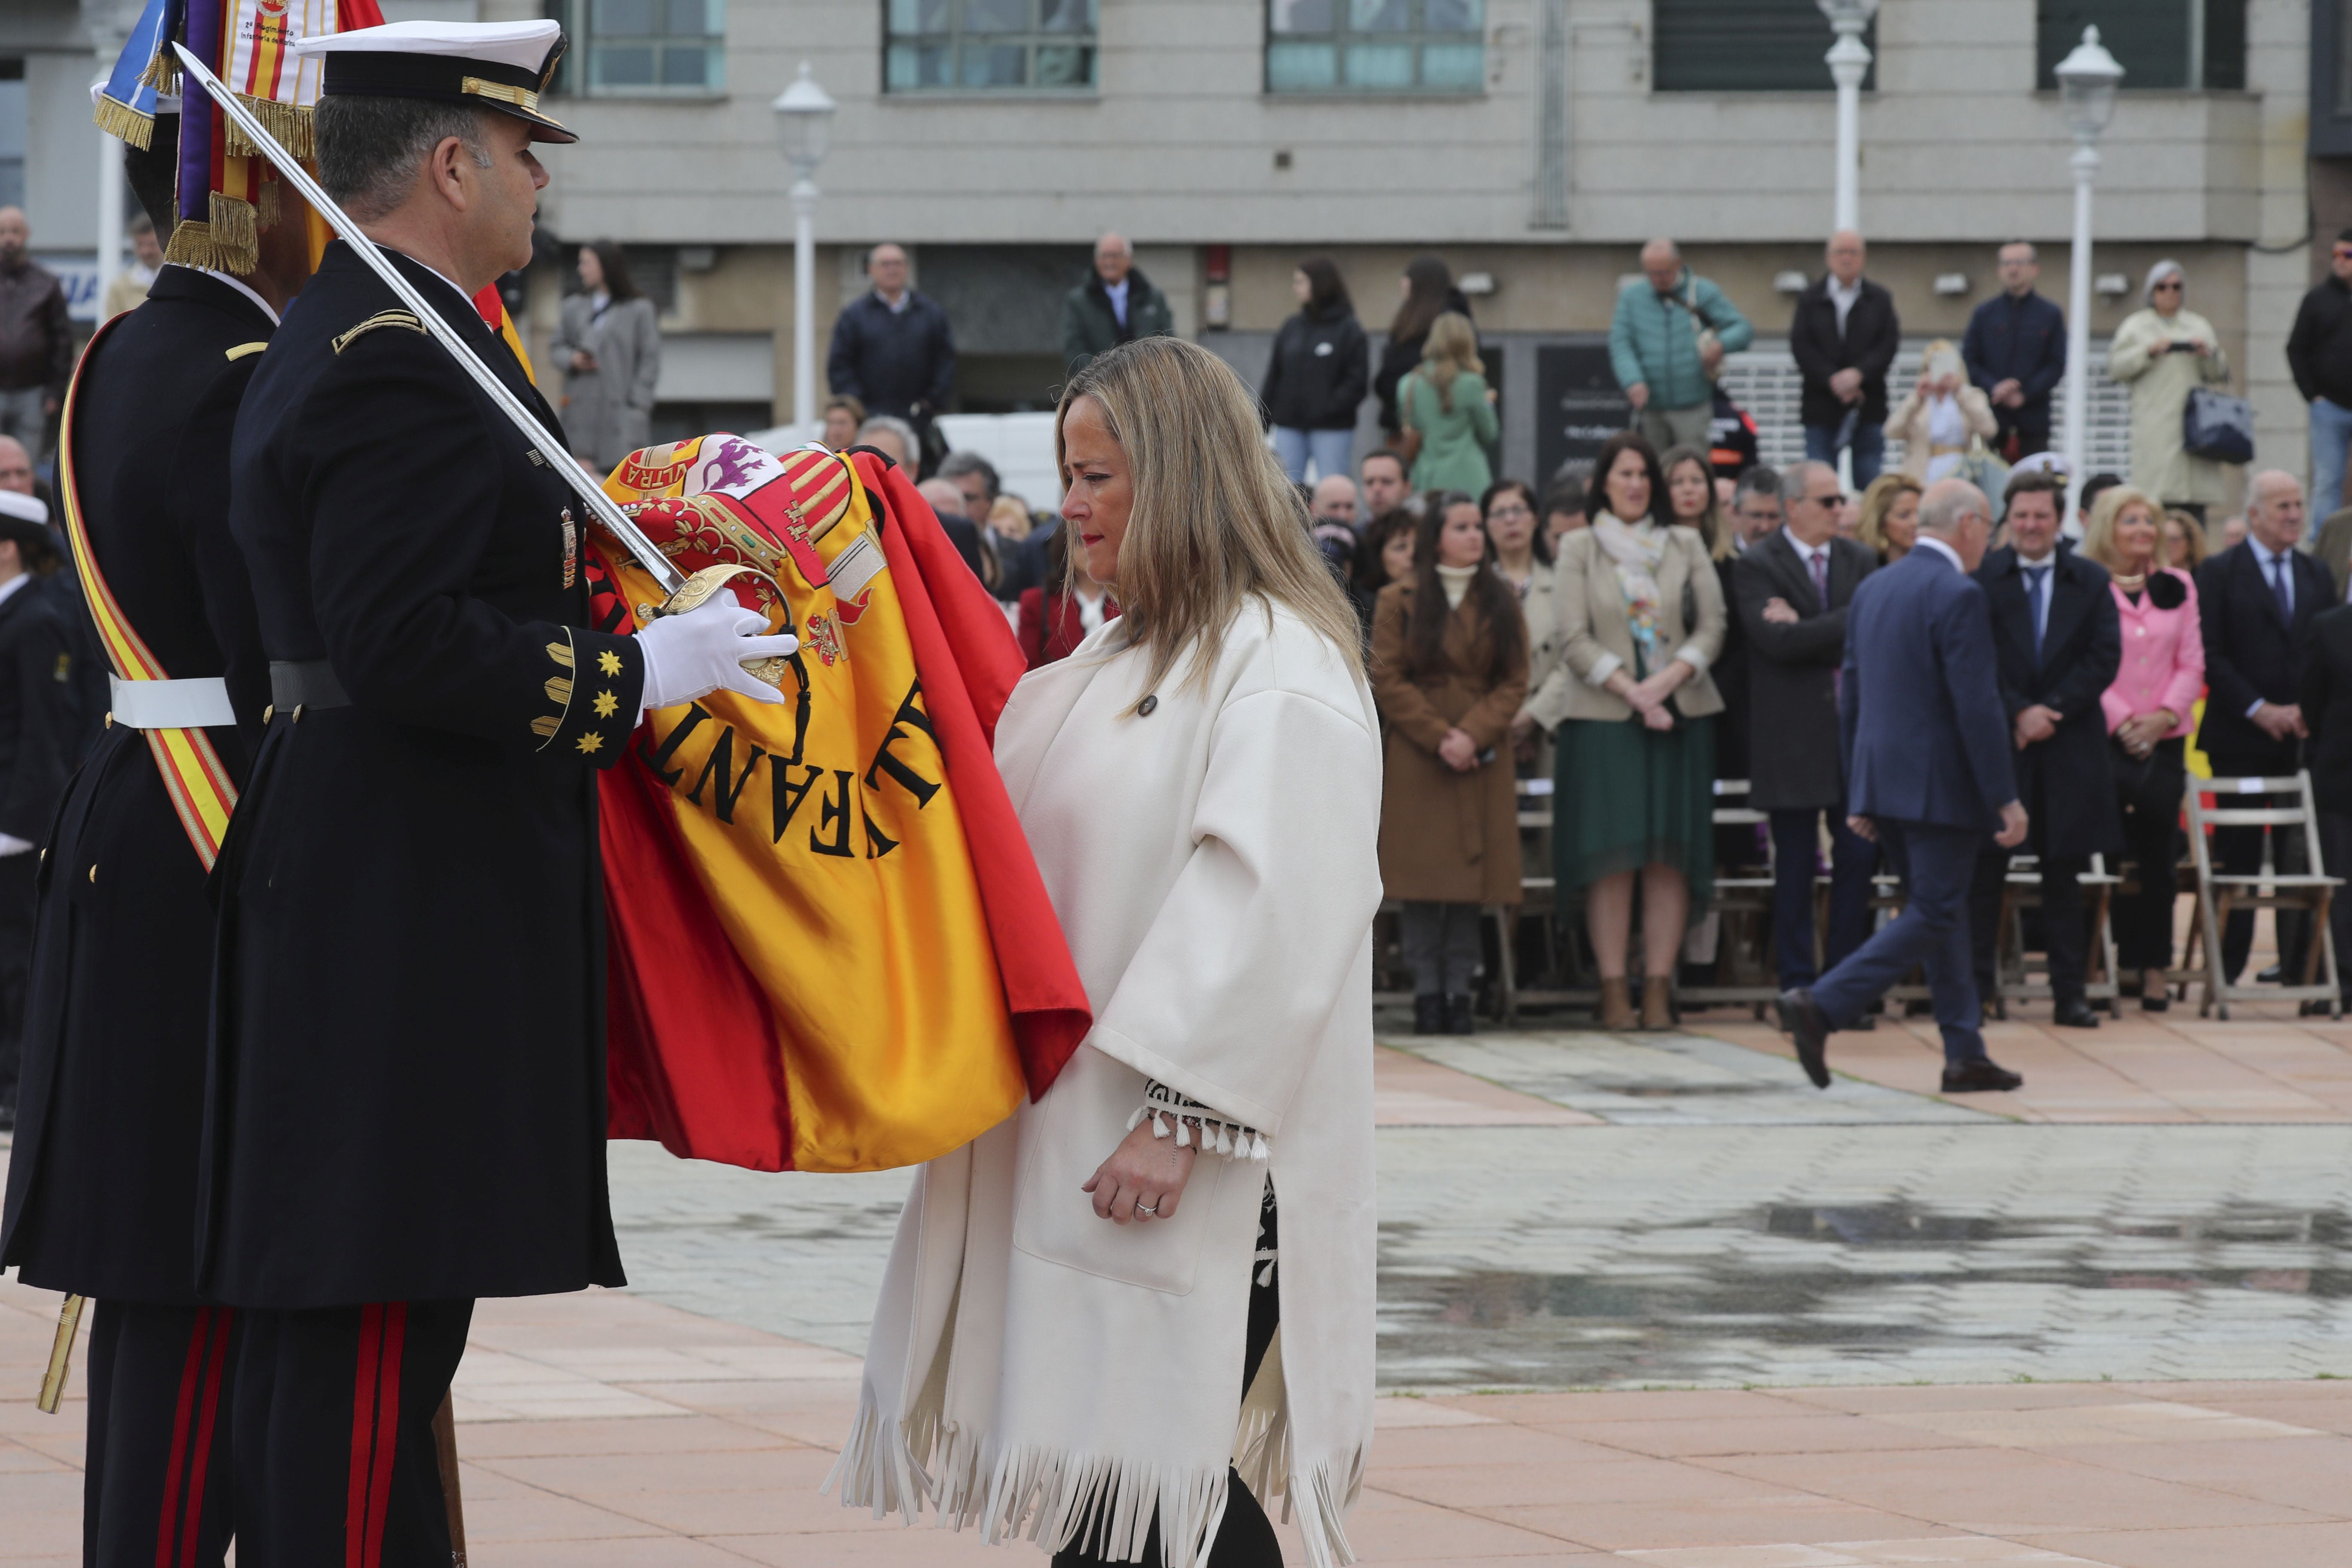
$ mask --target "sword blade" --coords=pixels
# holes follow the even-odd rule
[[[297,159],[184,45],[173,43],[185,70],[293,187],[350,245],[351,249],[387,285],[494,404],[531,442],[589,510],[668,594],[676,594],[687,577],[604,491],[600,482],[506,385],[321,188]]]

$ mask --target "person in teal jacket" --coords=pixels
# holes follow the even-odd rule
[[[1493,480],[1486,448],[1496,439],[1498,424],[1470,320],[1456,311],[1439,315],[1430,329],[1423,362],[1398,384],[1402,423],[1421,435],[1421,446],[1411,469],[1410,481],[1415,491],[1459,490],[1480,495]]]
[[[1725,353],[1746,349],[1755,336],[1752,326],[1714,283],[1689,271],[1672,239],[1658,238],[1645,245],[1641,254],[1643,278],[1621,289],[1611,327],[1611,355],[1613,372],[1635,412],[1634,426],[1660,449],[1675,445],[1707,446],[1713,411],[1712,381]]]

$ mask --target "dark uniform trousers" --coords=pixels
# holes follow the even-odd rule
[[[35,889],[38,855],[33,850],[0,857],[0,1106],[14,1110],[17,1101],[22,1057],[22,1037],[29,983],[36,900]]]
[[[226,1308],[99,1300],[93,1303],[88,1368],[89,1394],[83,1563],[86,1568],[219,1568],[232,1533],[231,1413],[226,1396],[242,1335],[240,1315]]]
[[[243,1310],[243,1343],[234,1394],[237,1568],[449,1568],[453,1555],[433,1424],[462,1354],[473,1309],[471,1300],[436,1300],[293,1310]]]

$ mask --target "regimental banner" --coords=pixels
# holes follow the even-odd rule
[[[902,528],[849,461],[817,448],[775,457],[735,437],[712,436],[632,453],[605,487],[682,572],[721,563],[757,566],[737,597],[803,639],[778,705],[724,691],[648,715],[600,794],[611,945],[612,1135],[657,1138],[675,1152],[762,1169],[871,1170],[919,1163],[956,1148],[1013,1113],[1026,1090],[1041,1092],[1088,1026],[1084,994],[987,753],[984,731],[1010,685],[982,682],[991,704],[982,721],[921,574],[902,583],[884,534]],[[626,552],[593,534],[590,577],[610,584],[598,622],[625,632],[651,620],[662,593]],[[1009,832],[1020,862],[974,853],[974,835]],[[1002,648],[973,647],[979,665],[1016,658],[991,605]],[[1006,932],[1022,951],[999,959]]]

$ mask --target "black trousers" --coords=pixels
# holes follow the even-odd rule
[[[82,1561],[87,1568],[219,1568],[233,1533],[231,1414],[224,1392],[233,1381],[241,1334],[240,1316],[229,1309],[99,1300],[91,1304]]]
[[[474,1305],[471,1300],[433,1300],[311,1310],[247,1311],[235,1389],[235,1463],[238,1568],[450,1568],[451,1544],[433,1423],[462,1354]]]
[[[2352,815],[2323,809],[2319,816],[2324,867],[2331,876],[2345,877],[2345,867],[2352,867]],[[2352,888],[2338,888],[2330,904],[2329,924],[2340,969],[2352,963]],[[2352,1000],[2352,970],[2345,970],[2338,977],[2342,994]]]
[[[2179,816],[2185,784],[2184,737],[2160,741],[2146,763],[2134,762],[2117,747],[2113,758],[2128,859],[2137,868],[2138,893],[2117,892],[2112,905],[2119,966],[2126,972],[2168,968],[2172,963],[2174,916],[2178,897],[2176,869],[2180,851]]]
[[[2088,866],[2088,858],[2044,857],[2040,861],[2042,929],[2054,1001],[2082,1000],[2086,987],[2087,936],[2079,879]],[[1999,849],[1979,855],[1970,891],[1971,952],[1979,993],[1988,1008],[1996,1001],[2000,908],[2011,857]]]
[[[21,1067],[23,1025],[28,987],[35,915],[35,887],[39,858],[37,850],[0,857],[0,1108],[15,1109]]]
[[[1265,1511],[1236,1471],[1229,1468],[1227,1499],[1223,1516],[1209,1554],[1208,1568],[1283,1568],[1279,1540]],[[1256,1264],[1250,1298],[1244,1371],[1240,1392],[1244,1398],[1272,1342],[1280,1319],[1276,1266]],[[1110,1568],[1114,1561],[1082,1549],[1097,1545],[1098,1518],[1079,1533],[1076,1547],[1055,1553],[1052,1568]],[[1263,1256],[1277,1249],[1276,1211],[1272,1185],[1267,1184],[1263,1200],[1257,1249]],[[1141,1562],[1146,1565],[1165,1565],[1156,1516],[1148,1531]]]
[[[2277,871],[2301,872],[2308,859],[2301,828],[2257,826],[2213,827],[2210,848],[2216,872],[2233,875],[2254,875],[2261,871],[2265,834],[2273,835],[2272,856]],[[2289,984],[2300,984],[2306,944],[2308,916],[2305,910],[2273,910],[2278,953]],[[2243,970],[2252,943],[2255,910],[2243,909],[2232,911],[2225,923],[2222,942],[2224,981],[2236,984]],[[2299,806],[2299,798],[2293,795],[2230,795],[2223,804],[2232,806]]]

